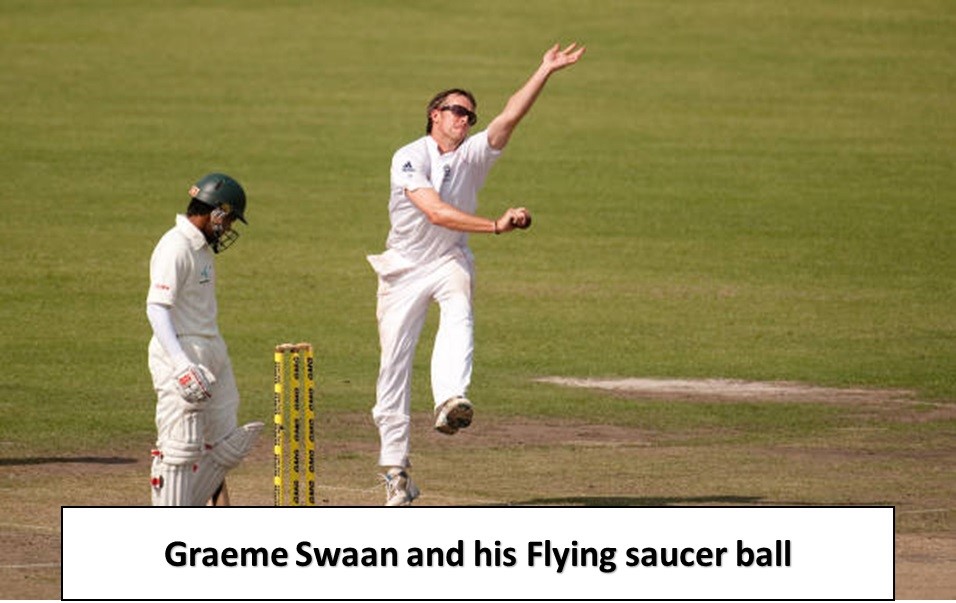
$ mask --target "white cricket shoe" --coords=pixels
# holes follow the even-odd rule
[[[386,490],[386,501],[385,506],[410,506],[413,500],[419,497],[420,491],[410,478],[405,470],[397,468],[392,468],[384,475]]]
[[[447,400],[436,409],[435,429],[440,432],[449,435],[453,435],[460,429],[466,428],[471,424],[473,416],[473,406],[471,402],[463,397],[457,396]]]

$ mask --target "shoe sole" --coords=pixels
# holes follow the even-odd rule
[[[412,502],[420,496],[420,491],[414,484],[406,491],[406,495],[398,501],[394,502],[390,500],[386,502],[386,507],[397,506],[411,506]]]
[[[445,417],[444,423],[435,425],[435,429],[440,432],[447,435],[454,435],[458,430],[466,428],[471,424],[473,417],[473,406],[469,403],[458,403],[451,409],[450,409]]]
[[[411,506],[412,502],[414,498],[405,497],[399,501],[395,502],[387,502],[385,506],[389,507],[400,506]]]

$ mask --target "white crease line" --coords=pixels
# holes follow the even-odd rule
[[[946,508],[942,508],[938,509],[915,510],[905,511],[899,511],[898,514],[901,515],[920,514],[924,514],[945,513],[954,511],[954,509]]]
[[[59,529],[54,527],[46,526],[42,526],[22,524],[16,524],[6,523],[4,524],[0,524],[0,529],[8,528],[17,529],[22,529],[39,531],[44,532],[59,533]]]
[[[38,563],[34,564],[22,564],[4,565],[0,565],[0,569],[24,569],[47,568],[52,568],[61,567],[61,563]]]
[[[453,502],[467,502],[487,504],[499,504],[499,502],[491,499],[465,498],[436,494],[429,492],[427,494],[429,499],[440,499]],[[383,487],[377,486],[367,489],[333,486],[319,486],[318,491],[326,490],[341,491],[345,492],[367,494],[377,493]]]

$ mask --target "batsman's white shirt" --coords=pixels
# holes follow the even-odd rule
[[[182,214],[176,216],[175,226],[162,237],[155,247],[150,262],[150,284],[146,303],[157,303],[169,307],[174,328],[179,336],[190,335],[212,337],[220,335],[217,324],[217,304],[215,294],[215,274],[213,253],[209,247],[202,232]]]
[[[429,134],[399,149],[392,158],[390,174],[391,185],[389,205],[390,229],[386,243],[387,250],[384,254],[368,256],[369,261],[380,276],[386,276],[449,257],[456,248],[471,256],[467,246],[468,234],[433,225],[405,194],[406,190],[412,191],[422,188],[435,188],[442,200],[465,212],[474,214],[477,208],[477,195],[493,165],[502,152],[490,147],[485,130],[466,139],[455,151],[443,154],[439,151],[437,143]]]

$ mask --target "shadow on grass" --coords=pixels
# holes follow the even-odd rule
[[[0,459],[0,466],[20,466],[54,464],[90,464],[113,465],[136,464],[136,459],[117,457],[102,457],[83,456],[79,457],[39,457]]]
[[[586,496],[547,498],[539,498],[510,503],[515,506],[536,506],[540,505],[614,507],[641,506],[651,507],[716,504],[725,505],[752,505],[760,502],[763,498],[748,496],[723,496],[681,497],[654,497]]]

